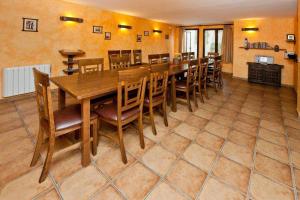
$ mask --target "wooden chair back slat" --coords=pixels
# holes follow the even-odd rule
[[[154,96],[163,95],[165,97],[167,86],[168,76],[169,64],[167,63],[163,63],[159,64],[155,64],[150,66],[151,68],[150,83],[149,94],[150,98]]]
[[[199,67],[198,60],[196,59],[192,60],[189,61],[189,62],[187,74],[187,85],[190,86],[194,84],[195,84],[196,81],[198,76],[198,69]]]
[[[170,61],[170,54],[168,53],[163,53],[165,54],[160,54],[160,57],[161,63],[169,63]]]
[[[152,54],[148,55],[148,58],[149,64],[159,64],[161,62],[160,59],[160,54]]]
[[[187,52],[183,52],[185,53],[181,53],[181,55],[182,61],[186,61],[189,60],[189,53]]]
[[[141,64],[142,62],[142,50],[133,50],[133,56],[134,64]]]
[[[207,76],[207,72],[208,68],[209,60],[208,58],[202,58],[200,59],[199,68],[199,80],[202,81],[200,80],[206,81]]]
[[[109,50],[108,52],[109,66],[110,70],[112,68],[111,65],[111,59],[115,57],[120,57],[120,55],[121,51],[119,50]]]
[[[121,56],[111,57],[111,60],[110,69],[123,69],[127,68],[131,66],[130,61],[130,57],[128,55],[125,55]]]
[[[82,73],[95,72],[99,71],[103,71],[104,69],[104,59],[102,58],[93,58],[91,59],[82,59],[78,60],[79,72]]]
[[[131,65],[131,50],[121,50],[121,57],[126,56],[130,57],[129,58],[129,59]]]

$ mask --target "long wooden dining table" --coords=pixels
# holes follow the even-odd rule
[[[66,103],[66,93],[77,99],[81,103],[82,123],[81,138],[82,136],[82,146],[81,150],[82,154],[82,158],[81,162],[84,167],[89,165],[91,161],[90,160],[90,100],[96,98],[110,94],[117,91],[118,79],[118,70],[106,70],[104,71],[82,74],[77,73],[69,76],[63,76],[51,77],[50,79],[58,88],[58,109],[64,108]],[[175,89],[176,83],[176,75],[186,72],[188,69],[188,64],[187,63],[183,64],[169,64],[169,77],[171,80],[171,108],[173,112],[177,112],[176,101],[176,93]],[[145,64],[138,66],[133,67],[148,67],[150,71],[150,66]]]

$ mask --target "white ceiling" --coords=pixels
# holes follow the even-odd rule
[[[96,6],[108,10],[139,17],[161,21],[173,24],[182,25],[210,24],[221,23],[230,23],[235,19],[254,18],[292,16],[296,15],[297,0],[66,0],[71,2]]]

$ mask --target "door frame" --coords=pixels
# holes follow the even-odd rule
[[[214,30],[215,32],[215,53],[217,53],[218,47],[218,31],[221,30],[225,30],[222,28],[206,28],[208,29],[203,29],[203,59],[205,56],[205,31],[208,30],[208,31],[210,30]],[[217,31],[217,35],[216,33]]]
[[[188,29],[184,29],[184,31],[189,30],[196,30],[197,32],[197,58],[199,58],[199,41],[200,43],[199,36],[199,28],[186,28]],[[182,52],[182,49],[181,50]]]

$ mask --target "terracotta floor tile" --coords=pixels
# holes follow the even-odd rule
[[[258,136],[263,139],[272,143],[283,146],[287,146],[287,142],[285,136],[286,135],[276,133],[276,132],[271,131],[267,129],[261,128],[259,130],[259,134]]]
[[[259,118],[251,116],[252,115],[243,114],[245,113],[242,113],[238,114],[237,118],[235,118],[242,122],[247,123],[254,126],[258,126],[259,122]]]
[[[295,171],[294,175],[295,173],[295,180],[298,191],[300,188],[300,170],[296,168],[294,168],[294,173]]]
[[[208,171],[206,172],[210,171],[210,169],[215,158],[216,158],[216,154],[215,152],[202,147],[196,144],[191,144],[186,150],[183,155],[184,159],[185,159],[196,166],[203,170]]]
[[[176,156],[173,154],[169,152],[160,146],[158,144],[147,151],[142,158],[142,162],[151,169],[157,173],[162,176],[166,174],[176,159]]]
[[[14,112],[16,111],[16,108],[12,102],[8,102],[6,103],[1,103],[0,106],[0,115],[3,114]]]
[[[2,122],[0,119],[0,134],[4,132],[10,131],[21,127],[23,126],[23,122],[19,119],[17,119],[15,120],[6,122]]]
[[[244,200],[245,198],[246,197],[236,190],[232,189],[232,188],[227,186],[212,178],[211,177],[205,185],[198,199],[199,200]]]
[[[28,139],[29,138],[28,133],[27,133],[25,128],[23,127],[21,127],[10,131],[4,132],[0,134],[0,146],[10,145],[12,142],[19,141],[24,139]]]
[[[208,120],[197,116],[195,115],[191,115],[185,120],[185,124],[186,122],[187,124],[196,128],[201,129],[207,124]]]
[[[266,120],[261,120],[260,125],[262,127],[272,131],[280,133],[284,133],[284,129],[282,123],[271,122]]]
[[[98,190],[107,182],[103,175],[101,175],[99,171],[97,171],[95,167],[91,165],[87,166],[89,167],[83,168],[71,176],[70,176],[64,180],[60,187],[61,193],[64,200],[73,200],[75,196],[76,198],[77,199],[87,199],[90,197]]]
[[[300,153],[300,140],[291,138],[287,139],[289,140],[289,146],[291,150],[295,151]]]
[[[44,193],[40,195],[39,196],[36,200],[60,200],[60,198],[58,194],[55,189],[52,189],[48,192]]]
[[[293,128],[287,127],[286,130],[289,137],[292,138],[300,140],[300,134],[299,130]]]
[[[300,153],[292,151],[291,155],[293,164],[298,168],[300,168]]]
[[[6,184],[1,191],[0,195],[0,199],[7,200],[17,200],[21,199],[28,200],[33,198],[37,196],[37,195],[53,186],[49,178],[47,178],[44,182],[40,184],[39,181],[38,182],[42,169],[41,167],[40,167],[30,171],[30,172]]]
[[[241,110],[241,114],[242,113],[255,117],[260,117],[260,113],[261,115],[260,111],[256,111],[250,108],[243,107]]]
[[[198,131],[199,133],[199,129],[189,125],[185,123],[182,123],[174,129],[175,132],[180,135],[191,140],[195,139],[197,136]]]
[[[220,137],[216,136],[205,131],[204,131],[200,133],[196,139],[196,142],[200,145],[211,150],[215,151],[219,151],[219,150],[223,144],[224,143],[224,139]]]
[[[136,200],[143,199],[149,192],[159,180],[159,177],[152,172],[140,163],[135,163],[133,166],[125,170],[122,174],[115,182],[116,186],[125,194],[128,199]]]
[[[186,120],[186,118],[190,115],[192,114],[188,111],[182,111],[178,109],[177,112],[170,112],[169,115],[170,116],[178,120],[182,121]]]
[[[217,136],[219,136],[223,138],[227,138],[229,131],[229,127],[226,127],[226,126],[210,121],[212,122],[210,122],[206,125],[204,129],[209,132]]]
[[[159,184],[150,194],[147,198],[147,200],[181,200],[185,200],[185,197],[177,192],[171,187],[167,184],[163,182],[164,183]]]
[[[283,186],[268,179],[258,174],[254,174],[251,181],[251,193],[255,200],[264,200],[268,199],[277,200],[292,200],[294,199],[292,191],[288,188]]]
[[[278,123],[282,122],[282,116],[278,116],[268,113],[262,113],[261,118],[262,120],[266,120],[271,122]]]
[[[240,131],[233,130],[229,133],[228,140],[236,144],[242,145],[247,147],[251,149],[253,149],[255,145],[256,138],[253,136],[240,132]]]
[[[292,186],[291,170],[289,166],[285,164],[265,156],[259,153],[256,154],[255,168],[258,172],[272,179],[283,183],[287,185]]]
[[[175,166],[172,171],[168,174],[167,179],[170,183],[179,189],[184,192],[192,198],[196,198],[195,197],[197,193],[200,189],[207,175],[206,173],[186,162],[187,161],[180,160]]]
[[[98,193],[91,199],[94,200],[122,200],[124,199],[114,187],[110,186],[108,187],[104,190],[99,193]]]
[[[237,188],[246,193],[249,181],[250,173],[250,169],[239,164],[233,161],[226,159],[228,158],[221,157],[218,161],[216,166],[213,171],[213,174],[223,181]]]
[[[223,154],[228,158],[246,166],[250,168],[253,162],[252,160],[253,152],[248,148],[235,144],[231,142],[226,142],[223,148]]]
[[[286,148],[282,146],[276,145],[266,141],[259,139],[257,142],[256,150],[261,153],[267,156],[282,162],[287,163],[288,163],[288,153]]]
[[[223,107],[224,108],[238,112],[240,112],[241,108],[241,106],[236,104],[227,102],[227,103],[224,104]]]
[[[167,127],[162,126],[158,125],[156,127],[157,135],[154,135],[152,131],[152,126],[150,125],[148,126],[144,129],[144,136],[145,136],[155,142],[160,142],[163,137],[170,133],[170,129]]]
[[[257,132],[257,126],[251,125],[250,124],[239,121],[236,121],[233,125],[233,127],[234,129],[242,132],[252,136],[256,136]]]
[[[96,165],[97,165],[99,169],[112,178],[116,176],[123,171],[132,164],[135,160],[131,155],[127,153],[126,155],[127,157],[127,164],[124,164],[121,157],[120,148],[117,146],[116,146],[107,151],[98,152],[99,156],[97,156]]]
[[[212,112],[217,112],[219,108],[219,106],[214,106],[216,105],[209,104],[209,100],[207,104],[201,104],[197,105],[199,106],[199,108]]]
[[[202,109],[197,109],[193,114],[199,117],[210,120],[213,116],[215,113],[211,111],[209,111]]]
[[[212,121],[214,121],[225,126],[231,127],[231,124],[232,126],[234,119],[232,118],[227,117],[229,116],[224,116],[219,114],[217,114],[213,116]]]
[[[238,114],[238,112],[231,110],[221,107],[218,112],[218,114],[224,116],[234,119]]]
[[[162,139],[161,144],[164,148],[176,154],[177,155],[181,154],[186,148],[190,143],[190,140],[177,134],[173,133],[168,135],[167,135]]]

